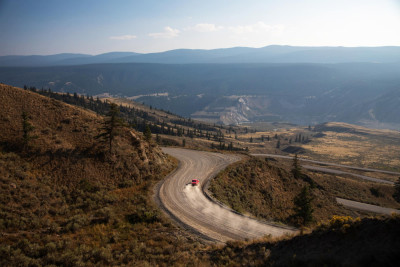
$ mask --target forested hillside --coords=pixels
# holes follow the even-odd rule
[[[187,117],[195,117],[199,119],[226,124],[233,124],[248,121],[285,121],[306,125],[329,121],[338,121],[398,129],[400,124],[399,116],[392,110],[397,110],[400,106],[398,98],[400,81],[400,68],[398,63],[383,64],[367,63],[351,63],[347,64],[197,64],[175,65],[153,64],[94,64],[90,65],[30,68],[0,68],[0,81],[13,85],[22,87],[26,84],[40,88],[50,88],[54,91],[94,95],[107,93],[115,96],[132,97],[136,100]]]

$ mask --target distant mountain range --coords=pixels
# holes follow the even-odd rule
[[[35,55],[25,56],[0,56],[0,66],[6,67],[27,66],[53,66],[78,65],[104,63],[150,63],[173,64],[214,63],[337,63],[360,62],[389,63],[400,62],[400,47],[393,46],[381,47],[308,47],[286,46],[272,45],[260,48],[237,47],[231,48],[206,50],[196,49],[179,49],[156,53],[151,53],[143,54],[131,52],[114,52],[97,55],[77,54],[60,54],[44,56]]]
[[[113,52],[94,56],[82,54],[62,54],[46,56],[0,56],[0,82],[21,87],[25,85],[40,88],[50,88],[54,91],[95,95],[108,94],[115,96],[128,97],[147,104],[173,112],[183,116],[227,124],[233,124],[251,121],[283,121],[307,125],[331,121],[339,121],[376,127],[400,129],[400,47],[316,47],[269,46],[261,48],[250,48],[240,47],[223,49],[203,50],[180,49],[157,53],[142,54],[130,52]]]
[[[44,67],[0,67],[0,82],[21,87],[25,85],[39,88],[50,88],[54,91],[97,95],[106,93],[114,96],[131,97],[137,101],[173,112],[183,116],[228,124],[233,124],[250,121],[283,121],[307,125],[331,121],[347,122],[381,128],[400,129],[400,63],[382,63],[296,64],[283,63],[255,64],[168,64],[133,63],[115,63],[113,64],[98,64]]]

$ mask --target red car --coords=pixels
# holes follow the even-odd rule
[[[192,186],[195,186],[199,184],[199,180],[195,179],[194,178],[191,182]]]

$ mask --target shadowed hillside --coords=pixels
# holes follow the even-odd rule
[[[325,224],[316,229],[313,233],[299,236],[287,240],[275,242],[273,240],[266,238],[267,242],[250,242],[247,244],[237,242],[233,242],[222,248],[210,252],[210,257],[215,264],[221,266],[325,266],[397,266],[400,259],[399,249],[400,245],[400,217],[394,217],[383,220],[375,219],[353,220],[347,217],[336,217]]]

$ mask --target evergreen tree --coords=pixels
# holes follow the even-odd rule
[[[37,136],[32,136],[31,133],[35,128],[34,127],[29,121],[30,117],[28,113],[24,111],[23,111],[21,116],[22,118],[22,122],[23,134],[22,139],[23,143],[23,147],[26,148],[29,146],[29,141],[35,138],[37,138]]]
[[[280,146],[280,140],[278,140],[277,143],[276,148],[278,148],[279,150]]]
[[[106,142],[108,142],[109,148],[109,152],[112,153],[112,146],[114,138],[120,133],[120,132],[121,127],[125,126],[125,124],[123,120],[120,116],[120,112],[118,104],[112,103],[111,102],[109,111],[106,116],[107,116],[104,121],[103,126],[101,129],[101,133],[95,138],[101,138]]]
[[[149,126],[150,125],[146,125],[143,133],[144,133],[145,140],[149,142],[151,141],[152,133],[151,135],[151,130]]]
[[[253,137],[250,137],[250,143],[254,142],[253,141]]]
[[[186,140],[184,138],[182,141],[182,147],[185,147],[186,145]]]
[[[232,151],[233,149],[233,144],[231,141],[228,146],[228,150]]]
[[[182,133],[182,128],[178,128],[177,130],[177,134],[178,136],[182,136],[183,132]]]
[[[299,219],[302,226],[307,225],[312,222],[313,218],[313,211],[314,211],[311,204],[313,200],[313,197],[308,186],[304,186],[301,191],[294,199],[294,206],[295,204],[294,211],[295,211],[294,218]]]
[[[394,191],[393,198],[398,202],[400,202],[400,176],[397,181],[395,183],[395,193]]]
[[[301,169],[301,167],[299,163],[298,156],[296,153],[293,159],[292,169],[291,171],[293,175],[296,179],[301,178],[302,174]]]

